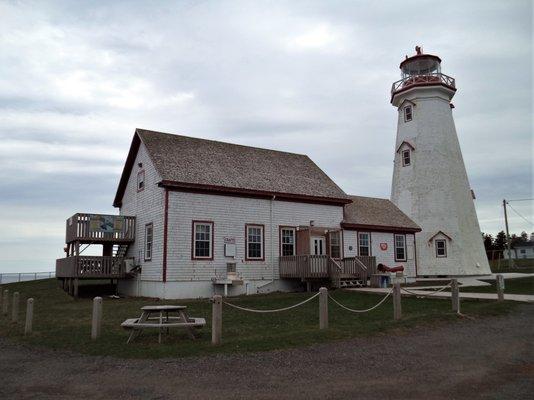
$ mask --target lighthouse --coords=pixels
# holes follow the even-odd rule
[[[398,109],[398,119],[391,198],[392,202],[415,221],[423,230],[416,235],[417,276],[429,276],[482,275],[490,272],[474,204],[475,194],[470,187],[454,123],[452,99],[457,89],[455,79],[441,72],[441,60],[438,56],[424,53],[420,47],[416,47],[416,54],[403,60],[400,65],[401,79],[393,83],[391,93],[391,104]]]

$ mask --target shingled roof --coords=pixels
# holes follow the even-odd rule
[[[388,199],[377,198],[357,196],[349,196],[353,202],[344,206],[344,219],[341,225],[345,228],[362,229],[396,232],[416,232],[421,231],[421,228]]]
[[[114,202],[114,206],[120,207],[125,188],[134,163],[136,154],[141,142],[145,145],[149,156],[162,179],[159,185],[184,190],[197,190],[265,197],[276,195],[279,199],[290,199],[342,204],[350,202],[348,197],[308,156],[304,155],[252,147],[159,132],[140,129],[136,129]]]

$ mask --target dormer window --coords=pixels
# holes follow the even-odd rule
[[[436,257],[440,258],[444,258],[447,257],[447,247],[446,240],[442,239],[436,239],[435,242]]]
[[[144,190],[145,184],[145,172],[144,170],[140,170],[137,175],[137,190],[138,192]]]
[[[411,158],[410,149],[406,149],[402,151],[402,165],[405,166],[409,166],[411,162]]]
[[[404,108],[404,121],[407,122],[411,121],[412,119],[412,107],[413,106],[409,105]]]

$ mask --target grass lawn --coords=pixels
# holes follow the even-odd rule
[[[521,278],[505,279],[505,287],[504,294],[525,294],[534,295],[534,277],[527,277],[525,278]],[[496,293],[496,281],[484,281],[491,284],[491,286],[485,286],[461,287],[461,291],[477,293]]]
[[[508,265],[508,260],[490,260],[490,268],[492,273],[512,272],[527,273],[534,273],[534,259],[519,259],[513,260],[514,266],[510,268]]]
[[[9,289],[11,295],[15,290],[21,293],[21,313],[18,325],[11,323],[8,317],[0,316],[0,335],[23,343],[96,355],[107,355],[129,358],[149,358],[187,356],[217,353],[259,351],[294,347],[361,336],[373,335],[416,326],[455,321],[459,318],[451,312],[450,301],[433,299],[402,298],[403,320],[394,322],[391,297],[379,308],[369,313],[354,315],[329,302],[330,329],[323,331],[318,330],[318,297],[296,309],[274,314],[251,314],[223,305],[223,344],[217,347],[211,346],[211,303],[207,300],[193,300],[159,301],[143,298],[119,299],[104,298],[102,336],[99,340],[93,342],[90,338],[92,302],[88,287],[80,287],[80,293],[88,296],[75,301],[59,288],[53,279],[3,285],[2,290]],[[147,332],[131,344],[125,344],[128,334],[119,325],[126,319],[140,316],[140,306],[150,304],[187,304],[189,316],[205,318],[207,322],[198,340],[192,341],[182,332],[175,330],[159,346],[156,332]],[[291,305],[310,297],[308,293],[275,294],[247,296],[228,299],[232,303],[254,308],[272,309]],[[476,318],[508,313],[517,303],[505,302],[462,301],[462,312]],[[331,293],[337,300],[350,307],[360,309],[367,308],[377,303],[383,296],[337,290]],[[34,297],[34,334],[28,338],[23,336],[25,302],[28,297]]]

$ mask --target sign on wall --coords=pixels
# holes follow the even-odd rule
[[[388,248],[388,244],[386,243],[380,243],[380,248],[382,251],[386,251]]]
[[[93,214],[89,216],[89,228],[90,232],[101,232],[108,233],[119,232],[123,230],[124,221],[124,217],[119,216],[105,215],[95,215]]]

